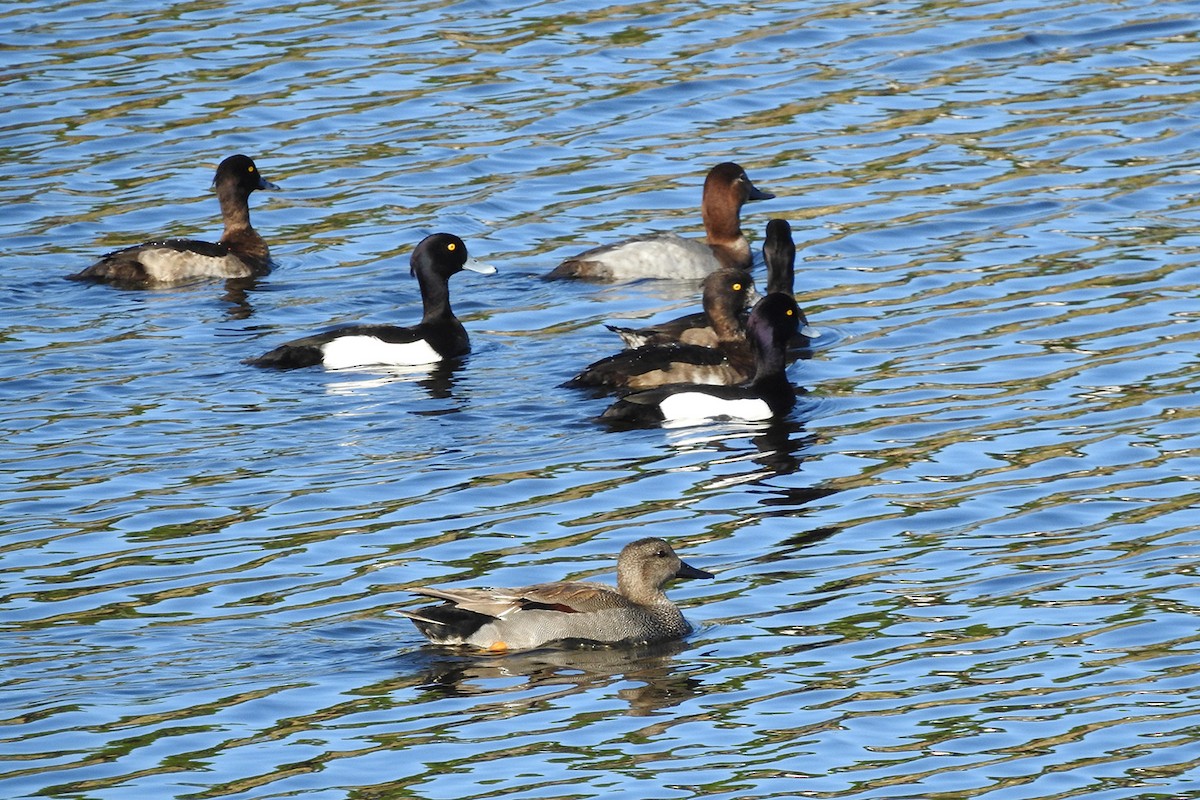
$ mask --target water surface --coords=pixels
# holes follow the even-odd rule
[[[1197,294],[1198,3],[560,3],[186,2],[155,6],[69,1],[0,5],[0,148],[2,520],[0,796],[15,798],[780,798],[1200,798],[1197,595]],[[555,386],[617,345],[603,321],[664,319],[697,305],[695,285],[546,283],[538,277],[579,249],[656,229],[697,234],[703,173],[733,159],[777,199],[747,206],[742,223],[757,248],[769,217],[789,218],[798,241],[798,296],[821,335],[815,355],[790,369],[807,393],[791,416],[773,425],[613,432],[593,421],[607,401]],[[609,579],[620,546],[639,535],[661,535],[717,579],[672,588],[698,632],[658,649],[474,657],[430,648],[394,610],[416,583],[521,584],[570,576]],[[290,337],[339,321],[412,322],[420,304],[406,263],[413,244],[435,230],[455,232],[500,274],[454,278],[454,302],[476,345],[468,360],[429,372],[262,372],[239,363]],[[204,283],[140,292],[62,281],[104,251],[160,235],[218,236],[214,165],[231,152],[247,152],[284,191],[252,197],[253,222],[270,242],[278,269],[250,287]]]

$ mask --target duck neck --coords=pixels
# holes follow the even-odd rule
[[[630,579],[623,575],[618,574],[618,591],[629,600],[640,605],[658,605],[670,602],[661,588],[647,587],[644,583]]]
[[[749,242],[742,236],[741,231],[737,230],[734,239],[726,241],[717,241],[710,231],[706,241],[721,267],[727,269],[749,269],[752,265],[752,257]]]
[[[752,382],[755,386],[762,386],[768,384],[781,382],[787,385],[786,370],[786,355],[785,348],[772,345],[767,347],[760,344],[755,347],[755,372]]]
[[[781,266],[768,264],[768,276],[767,293],[785,293],[792,296],[794,290],[794,269],[792,265]]]
[[[223,239],[252,229],[250,221],[248,202],[248,196],[235,186],[219,186],[217,192],[225,228]]]
[[[446,278],[428,271],[418,271],[417,276],[423,303],[423,321],[427,322],[453,316],[449,299],[448,282]]]
[[[742,238],[742,233],[740,227],[740,203],[714,202],[707,193],[702,201],[702,219],[710,243],[727,243]],[[721,198],[722,202],[728,198]]]
[[[236,188],[217,189],[224,222],[224,230],[219,243],[237,252],[239,258],[256,270],[263,268],[269,260],[269,250],[266,243],[250,223],[247,197]]]
[[[707,312],[709,322],[718,340],[723,343],[745,341],[745,336],[736,311],[722,304],[714,304]]]

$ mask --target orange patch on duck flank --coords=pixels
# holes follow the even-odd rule
[[[502,652],[507,651],[508,647],[506,643],[502,641],[496,641],[491,644],[488,648],[489,651],[494,652]]]

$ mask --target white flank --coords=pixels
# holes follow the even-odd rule
[[[726,418],[750,421],[761,421],[770,419],[773,415],[771,410],[764,400],[756,398],[745,398],[733,400],[722,399],[706,393],[686,391],[671,394],[659,404],[667,423],[678,424],[692,424],[718,418]]]
[[[155,281],[173,282],[202,277],[231,278],[249,277],[250,273],[245,264],[235,257],[227,256],[221,258],[205,256],[189,251],[181,251],[169,248],[145,249],[138,255],[138,259],[146,269],[148,276]]]
[[[443,359],[425,340],[399,344],[385,342],[373,336],[359,335],[349,335],[337,338],[322,346],[324,367],[332,369],[379,365],[388,366],[409,366],[435,363]]]

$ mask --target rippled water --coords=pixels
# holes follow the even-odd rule
[[[94,798],[1103,798],[1200,797],[1197,374],[1200,3],[542,3],[47,2],[0,4],[0,145],[2,518],[0,796]],[[693,285],[545,283],[537,277],[582,248],[646,230],[699,231],[698,187],[711,164],[732,158],[778,199],[748,206],[742,222],[757,245],[769,217],[788,217],[797,236],[800,300],[823,334],[815,357],[791,368],[809,394],[782,424],[613,432],[593,422],[607,401],[553,387],[617,344],[600,322],[668,317],[697,303]],[[671,589],[699,630],[685,642],[649,651],[543,653],[477,658],[431,649],[393,610],[409,583],[512,584],[611,573],[615,553],[632,537],[667,536],[690,562],[718,575]],[[411,245],[433,230],[455,231],[500,274],[456,276],[452,289],[477,349],[463,365],[429,374],[262,372],[239,363],[289,336],[337,321],[412,321],[419,301],[406,264]],[[253,197],[253,221],[271,244],[278,270],[248,289],[204,282],[162,291],[127,291],[62,281],[101,252],[157,235],[218,235],[211,169],[231,152],[247,152],[284,191]]]

